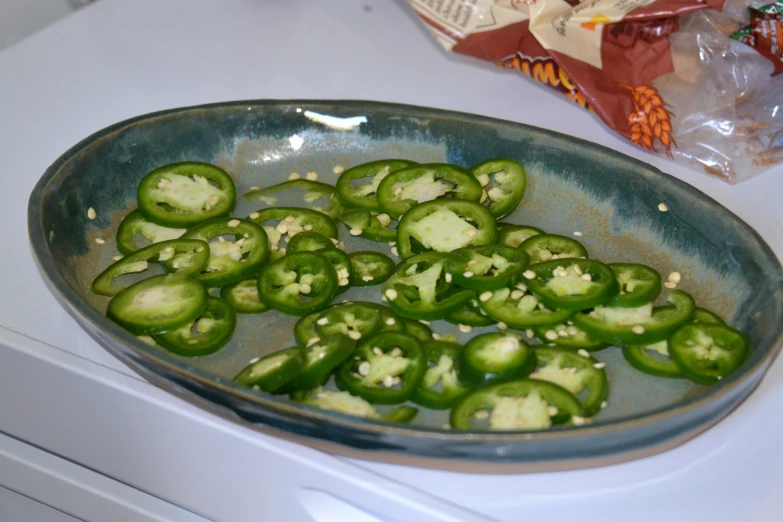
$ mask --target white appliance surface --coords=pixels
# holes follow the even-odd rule
[[[596,142],[649,163],[689,183],[721,202],[758,230],[779,257],[783,251],[782,167],[735,187],[644,152],[610,133],[596,118],[557,95],[512,72],[442,52],[404,2],[362,0],[341,2],[233,0],[100,0],[0,53],[0,131],[4,173],[0,178],[2,234],[0,320],[0,430],[208,517],[228,521],[263,520],[521,520],[659,521],[663,520],[780,521],[783,453],[779,442],[783,424],[783,363],[777,362],[752,397],[716,427],[682,446],[660,455],[612,467],[530,475],[472,475],[374,463],[337,457],[259,433],[196,408],[144,382],[81,331],[44,286],[29,250],[25,217],[28,196],[39,176],[65,150],[91,133],[123,119],[166,108],[230,100],[269,98],[332,98],[392,101],[476,113],[540,126]]]

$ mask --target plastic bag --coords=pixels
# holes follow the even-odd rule
[[[746,180],[783,161],[783,73],[783,29],[783,3],[705,0],[585,0],[408,0],[437,39],[448,50],[519,71],[567,96],[570,100],[596,114],[609,127],[638,146],[732,183]]]

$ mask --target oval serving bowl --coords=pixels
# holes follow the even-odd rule
[[[99,131],[71,148],[46,171],[31,194],[28,210],[29,237],[43,277],[62,305],[100,345],[152,382],[208,410],[265,431],[329,451],[371,459],[474,472],[509,472],[566,469],[615,463],[652,454],[676,446],[717,423],[753,391],[779,351],[783,321],[783,272],[772,251],[753,229],[715,201],[691,187],[639,161],[585,141],[525,125],[466,114],[410,106],[360,101],[262,101],[224,103],[171,110],[133,118]],[[492,157],[512,157],[526,165],[528,189],[520,207],[503,221],[537,226],[549,232],[569,235],[578,230],[592,258],[610,261],[645,262],[664,274],[677,270],[683,274],[681,288],[751,337],[752,354],[738,371],[715,386],[703,387],[681,380],[649,377],[629,367],[616,347],[595,354],[606,363],[611,384],[609,405],[588,425],[537,432],[454,432],[441,429],[447,413],[422,411],[412,425],[395,425],[324,411],[233,384],[230,379],[252,358],[291,345],[294,319],[275,313],[241,317],[233,340],[217,354],[189,360],[145,344],[103,316],[108,299],[90,293],[90,283],[116,253],[114,238],[119,222],[135,205],[137,183],[149,170],[166,163],[189,160],[216,163],[232,174],[239,193],[286,180],[291,172],[319,172],[319,180],[334,183],[333,169],[392,156],[422,162],[448,162],[469,166]],[[345,298],[379,298],[376,289],[350,289]],[[233,214],[243,216],[256,209],[243,201]],[[98,213],[93,221],[86,216],[90,206]],[[437,324],[439,333],[457,332]],[[657,210],[663,201],[669,212]]]

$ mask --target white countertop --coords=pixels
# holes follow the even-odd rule
[[[644,152],[610,133],[596,118],[557,95],[512,72],[443,52],[403,2],[373,0],[336,2],[225,0],[102,0],[0,53],[0,144],[5,166],[0,182],[4,242],[0,268],[5,280],[0,302],[0,326],[137,378],[84,334],[42,285],[27,245],[26,210],[28,196],[39,176],[65,150],[90,133],[129,117],[166,108],[229,100],[271,98],[332,98],[392,101],[476,113],[535,125],[593,141],[642,160],[676,176],[717,199],[758,230],[780,258],[783,254],[783,207],[778,203],[783,186],[783,167],[734,187]],[[617,466],[583,471],[513,476],[474,476],[355,461],[349,464],[499,520],[517,520],[523,515],[549,521],[566,520],[572,516],[609,521],[714,520],[780,521],[783,504],[777,494],[783,483],[783,457],[778,440],[783,426],[782,362],[778,361],[754,395],[719,425],[685,445],[658,456]],[[226,440],[248,437],[249,430],[220,421]],[[187,409],[183,402],[165,395],[154,395],[175,409]],[[148,386],[138,393],[161,394]],[[194,409],[188,415],[211,417]],[[7,431],[0,415],[0,431]]]

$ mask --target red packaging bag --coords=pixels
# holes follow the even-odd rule
[[[733,183],[748,179],[783,161],[783,76],[773,77],[776,68],[768,53],[732,36],[750,22],[750,12],[758,6],[734,0],[721,5],[719,0],[590,0],[583,2],[570,0],[408,0],[436,38],[448,50],[519,71],[561,93],[598,116],[609,127],[638,146]]]

